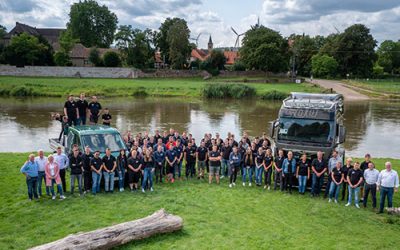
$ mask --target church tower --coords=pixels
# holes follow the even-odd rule
[[[210,34],[208,45],[208,50],[210,53],[213,49],[213,44],[212,39]]]

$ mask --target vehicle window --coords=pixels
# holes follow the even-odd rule
[[[106,148],[110,148],[112,150],[111,151],[115,152],[125,148],[125,146],[120,135],[118,134],[95,134],[91,135],[86,135],[82,136],[82,146],[89,146],[92,152],[93,151],[99,150],[101,152],[105,152]]]

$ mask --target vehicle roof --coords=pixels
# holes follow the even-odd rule
[[[115,128],[109,126],[101,125],[84,125],[82,126],[78,126],[70,127],[69,129],[81,135],[101,134],[116,134],[120,132]]]
[[[318,109],[333,110],[338,109],[342,110],[343,104],[343,96],[340,94],[324,94],[306,93],[292,92],[290,96],[283,101],[283,108],[305,108]]]

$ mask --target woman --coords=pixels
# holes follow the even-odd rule
[[[266,151],[266,155],[265,156],[263,165],[264,169],[264,183],[265,181],[264,189],[268,188],[270,191],[272,172],[273,158],[271,149],[268,148]]]
[[[340,161],[339,160],[336,164],[336,168],[333,169],[331,173],[331,177],[332,181],[330,185],[329,194],[329,202],[333,201],[332,200],[333,194],[335,197],[335,203],[338,203],[338,198],[340,191],[341,184],[342,184],[344,179],[344,175],[342,167],[342,162]]]
[[[262,176],[264,160],[264,156],[265,156],[262,148],[260,147],[256,155],[255,167],[256,177],[256,184],[257,186],[261,186],[262,180]]]
[[[299,187],[298,185],[299,190],[299,194],[305,194],[306,185],[307,181],[310,177],[310,163],[307,159],[307,155],[305,154],[306,153],[302,154],[300,161],[297,167],[296,176],[296,178],[298,179]]]
[[[250,147],[248,147],[245,154],[245,159],[244,163],[245,163],[242,170],[242,176],[243,186],[245,186],[246,179],[247,173],[249,176],[249,186],[251,186],[252,180],[252,169],[254,165],[255,161],[254,162],[252,151]]]
[[[125,149],[121,149],[118,157],[117,158],[117,169],[119,181],[119,191],[122,192],[124,191],[125,179],[125,173],[127,168],[128,162],[128,160],[126,156]]]
[[[229,187],[232,188],[232,186],[235,186],[236,178],[237,178],[237,174],[239,171],[240,166],[241,162],[241,156],[239,152],[238,153],[238,148],[235,146],[234,145],[232,152],[230,153],[229,160],[230,170],[231,168],[230,182]]]
[[[56,183],[58,190],[59,195],[60,193],[60,199],[65,199],[65,197],[63,194],[63,190],[61,185],[60,170],[58,165],[55,161],[54,163],[54,159],[53,155],[49,155],[48,158],[48,162],[45,167],[46,181],[46,185],[51,191],[53,201],[56,197],[53,186]]]
[[[146,187],[150,188],[150,191],[153,192],[153,179],[152,174],[154,171],[154,161],[152,155],[152,151],[148,149],[147,148],[144,152],[143,163],[143,172],[142,191],[144,194]]]
[[[137,190],[138,188],[138,182],[140,177],[140,173],[142,165],[142,162],[140,158],[139,160],[138,153],[135,149],[131,151],[131,156],[128,160],[128,181],[130,188],[131,192]]]

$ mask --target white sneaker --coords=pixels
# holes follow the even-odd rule
[[[223,179],[224,177],[224,175],[220,176],[220,179]]]
[[[265,189],[268,187],[265,185],[264,188]]]
[[[56,196],[52,196],[52,200],[55,200],[56,198]]]
[[[64,195],[61,195],[60,198],[62,200],[66,198]]]
[[[145,191],[142,187],[142,192],[145,193]]]
[[[332,199],[330,197],[328,201],[330,204],[332,201]]]
[[[270,190],[270,186],[268,186],[268,190]]]
[[[123,190],[123,188],[121,188],[120,187],[119,192],[122,192]]]
[[[252,185],[251,181],[249,184],[249,187],[253,186]]]
[[[236,185],[233,181],[233,184],[232,182],[233,186],[237,186]]]
[[[355,207],[359,209],[361,207],[357,204],[355,204]]]
[[[232,188],[232,184],[229,184],[229,188]]]
[[[348,203],[345,205],[347,207],[351,205],[352,204]]]
[[[150,191],[153,192],[155,190],[151,187]]]
[[[336,199],[333,201],[336,203],[338,203],[338,200]]]
[[[242,185],[245,186],[245,182],[243,182]]]

